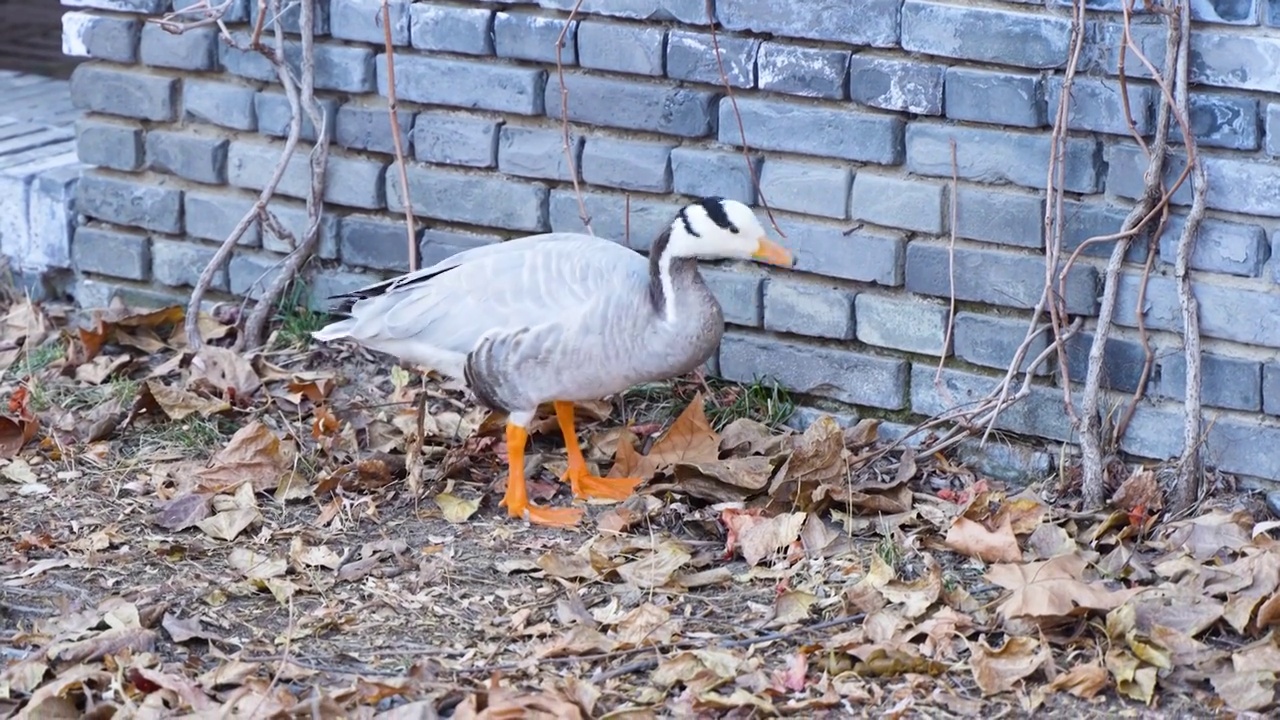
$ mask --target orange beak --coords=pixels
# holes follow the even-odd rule
[[[794,266],[795,262],[794,258],[790,252],[778,244],[763,236],[758,241],[757,249],[752,255],[753,259],[766,263],[790,268]]]

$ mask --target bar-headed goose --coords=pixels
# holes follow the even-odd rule
[[[544,525],[571,526],[581,519],[581,509],[557,509],[530,504],[526,491],[523,461],[528,427],[541,403],[553,402],[570,463],[566,474],[575,498],[626,499],[639,480],[591,476],[576,438],[573,403],[622,392],[634,385],[679,376],[706,362],[724,334],[722,310],[699,274],[697,259],[745,258],[791,268],[793,255],[769,239],[751,208],[739,202],[709,196],[683,207],[653,244],[647,258],[613,241],[575,232],[539,234],[467,250],[426,268],[335,297],[345,301],[338,310],[349,316],[313,333],[321,341],[346,339],[464,381],[482,405],[508,414],[505,437],[510,471],[503,504],[511,515]]]

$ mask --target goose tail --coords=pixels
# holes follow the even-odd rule
[[[326,342],[348,337],[357,324],[357,319],[348,317],[330,324],[312,333],[312,337],[316,340]]]

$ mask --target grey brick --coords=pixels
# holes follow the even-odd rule
[[[855,330],[854,292],[827,284],[806,283],[770,278],[764,288],[764,328],[773,331],[844,340],[853,339]]]
[[[765,42],[760,48],[756,59],[759,89],[810,97],[845,99],[849,73],[850,55],[849,51],[799,47],[775,42]]]
[[[62,21],[63,53],[70,56],[86,57],[128,64],[136,62],[141,26],[141,21],[137,17],[96,15],[88,12],[69,11],[63,14]]]
[[[73,292],[76,302],[83,308],[106,308],[116,299],[131,308],[146,309],[158,309],[175,305],[185,305],[189,299],[184,294],[157,291],[148,287],[112,282],[106,282],[86,276],[77,278]],[[206,309],[212,309],[212,302],[207,300],[204,304]]]
[[[90,63],[77,65],[71,76],[71,96],[76,107],[95,112],[166,122],[174,121],[176,115],[175,97],[178,85],[177,79],[115,69]]]
[[[300,3],[286,1],[282,3],[279,15],[281,27],[285,33],[300,35],[301,22],[301,8]],[[328,34],[330,29],[330,2],[316,2],[313,17],[313,31],[316,36],[322,36]],[[257,22],[259,11],[258,0],[248,0],[249,10],[248,20],[251,25]],[[264,22],[264,36],[271,37],[274,31],[275,23],[275,16],[269,15]]]
[[[797,270],[862,282],[870,282],[885,286],[900,286],[903,281],[903,262],[905,242],[900,235],[867,230],[846,231],[839,227],[806,222],[789,222],[786,226],[787,237],[780,242],[794,252]]]
[[[928,115],[941,115],[943,110],[945,66],[900,59],[866,56],[857,53],[850,61],[849,90],[850,96],[855,102],[881,109]]]
[[[1272,27],[1280,27],[1280,1],[1274,0],[1267,0],[1266,6],[1263,10],[1264,19],[1266,24]]]
[[[1192,133],[1200,147],[1219,147],[1243,150],[1258,150],[1261,144],[1261,128],[1260,105],[1259,100],[1247,96],[1195,94],[1189,97],[1189,119]],[[1183,144],[1182,132],[1175,124],[1171,128],[1170,141],[1176,144]]]
[[[228,263],[229,288],[231,293],[237,296],[247,296],[253,299],[259,299],[281,270],[281,257],[259,253],[237,252]]]
[[[946,342],[948,309],[946,305],[922,299],[889,297],[860,293],[856,301],[857,329],[858,340],[867,344],[914,353],[945,357],[951,355],[951,349]]]
[[[964,185],[960,185],[957,190],[956,205],[956,234],[960,238],[1039,249],[1044,246],[1043,235],[1044,198],[1036,195]]]
[[[382,13],[382,0],[329,0],[329,26],[332,37],[384,46],[386,37]],[[405,46],[410,44],[410,0],[386,0],[392,45]]]
[[[1007,369],[1018,349],[1025,340],[1029,324],[1028,320],[994,316],[968,312],[961,312],[956,315],[954,327],[953,348],[955,355],[964,361],[977,365],[998,369]],[[1037,334],[1031,342],[1019,368],[1019,372],[1026,372],[1031,366],[1032,361],[1049,347],[1050,332],[1046,330]],[[1053,365],[1056,355],[1051,355],[1045,362],[1036,368],[1036,374],[1045,375]]]
[[[1270,217],[1280,217],[1280,168],[1280,164],[1267,160],[1260,161],[1246,158],[1202,156],[1208,187],[1206,201],[1209,208],[1218,210]]]
[[[73,265],[77,271],[135,280],[146,280],[150,271],[150,249],[149,238],[143,234],[85,226],[77,227],[72,248]]]
[[[170,186],[163,180],[147,183],[125,180],[88,171],[81,179],[77,188],[77,206],[80,212],[87,216],[120,225],[130,226],[168,233],[178,233],[182,231],[182,191]]]
[[[1046,134],[1026,134],[991,128],[978,128],[912,123],[906,130],[906,158],[908,171],[916,174],[950,178],[952,174],[951,139],[955,139],[958,176],[962,179],[998,184],[1012,184],[1045,190],[1052,138]],[[1103,168],[1101,146],[1095,139],[1073,137],[1066,140],[1064,189],[1071,192],[1092,193],[1100,190],[1100,175]]]
[[[405,223],[371,216],[348,215],[340,222],[339,241],[341,259],[346,264],[403,272],[409,269],[409,257]]]
[[[906,406],[908,365],[904,360],[866,355],[847,350],[729,332],[721,342],[719,358],[720,371],[725,378],[739,382],[752,382],[758,379],[774,380],[793,391],[806,395],[829,398],[850,404],[896,410]]]
[[[387,163],[378,161],[345,157],[332,153],[327,158],[325,178],[324,202],[366,209],[380,209],[384,207],[383,180]],[[270,179],[282,151],[280,144],[267,144],[237,139],[231,143],[228,150],[228,182],[233,186],[261,190]],[[307,153],[295,151],[289,162],[277,188],[278,194],[296,198],[306,198],[311,184],[310,166]]]
[[[1273,156],[1280,156],[1280,103],[1268,103],[1265,120],[1266,149],[1267,153]]]
[[[183,84],[183,103],[185,118],[239,130],[253,131],[258,128],[254,105],[256,93],[251,87],[187,77]]]
[[[1012,125],[1026,127],[1040,127],[1046,124],[1046,106],[1042,81],[1039,75],[954,67],[946,70],[944,101],[946,114],[948,118],[992,124]]]
[[[708,84],[722,87],[726,77],[731,87],[750,88],[755,86],[757,56],[760,46],[760,40],[730,36],[721,34],[715,37],[720,49],[721,62],[717,62],[711,34],[681,30],[672,30],[668,35],[666,51],[666,71],[669,78]],[[722,64],[724,72],[723,79],[720,68]]]
[[[706,283],[721,306],[725,321],[734,325],[757,327],[761,326],[763,308],[762,291],[764,279],[760,273],[739,271],[725,268],[711,268],[703,267],[700,272]]]
[[[521,0],[517,2],[535,2],[543,8],[559,10],[567,12],[577,7],[580,14],[603,15],[640,20],[658,21],[673,20],[686,24],[707,25],[708,18],[704,0],[627,0],[623,2],[614,0]]]
[[[1107,169],[1106,184],[1107,190],[1122,197],[1137,198],[1143,193],[1144,182],[1143,177],[1148,165],[1148,159],[1136,145],[1127,142],[1110,144],[1107,149]],[[1166,188],[1171,188],[1185,166],[1185,158],[1171,153],[1166,158],[1163,181]],[[1175,204],[1188,206],[1191,202],[1191,185],[1188,178],[1173,194],[1170,201]]]
[[[413,46],[418,49],[476,55],[491,55],[493,51],[493,10],[485,8],[459,7],[419,3],[411,5],[411,34]]]
[[[20,252],[10,255],[21,259],[11,265],[11,270],[15,270],[19,280],[26,274],[38,287],[55,284],[58,274],[54,268],[71,268],[71,247],[75,229],[79,221],[75,206],[76,187],[84,167],[69,156],[63,156],[67,164],[54,164],[54,159],[36,165],[37,169],[20,170],[15,174],[27,176],[18,181],[27,183],[27,223],[28,231],[25,238],[20,238]],[[23,272],[23,266],[40,268],[46,277],[42,280]],[[7,251],[6,242],[0,237],[0,251]],[[32,177],[28,172],[39,173]],[[0,233],[5,233],[0,223]]]
[[[1124,104],[1118,80],[1081,77],[1077,77],[1073,84],[1067,118],[1068,129],[1124,135],[1129,136],[1132,132],[1126,120]],[[1151,86],[1142,85],[1135,81],[1130,81],[1127,85],[1130,117],[1141,135],[1148,135],[1154,131],[1154,111],[1158,90]],[[1048,82],[1046,93],[1047,112],[1051,115],[1056,114],[1060,99],[1063,83],[1061,78],[1051,77]]]
[[[1213,354],[1201,354],[1201,397],[1204,404],[1208,406],[1255,412],[1261,411],[1263,399],[1262,367],[1259,362]],[[1181,348],[1174,348],[1159,359],[1159,392],[1162,396],[1182,401],[1185,395],[1186,369],[1185,357]]]
[[[429,267],[457,253],[473,248],[502,241],[501,237],[490,235],[484,235],[428,228],[423,231],[419,247],[421,267]]]
[[[1062,250],[1069,254],[1090,238],[1109,236],[1120,232],[1129,209],[1100,202],[1066,200],[1063,205],[1062,226]],[[1126,262],[1144,263],[1147,257],[1148,235],[1142,234],[1133,238],[1125,257]],[[1117,241],[1093,242],[1081,251],[1082,255],[1104,258],[1109,258]]]
[[[308,277],[308,307],[315,311],[327,312],[333,310],[335,303],[332,297],[358,290],[385,279],[380,275],[363,272],[354,272],[338,269],[322,269],[312,272]]]
[[[496,167],[500,122],[488,119],[447,115],[442,113],[418,113],[414,124],[413,145],[415,156],[419,161],[442,164],[489,168]]]
[[[212,26],[195,28],[179,34],[170,33],[157,24],[147,22],[141,30],[140,59],[145,65],[186,70],[207,71],[217,69],[218,55],[217,51],[218,27]]]
[[[686,137],[703,137],[713,131],[716,94],[711,92],[585,75],[576,73],[565,73],[565,86],[568,90],[568,119],[572,121],[618,128],[648,131]],[[558,78],[546,82],[546,115],[554,119],[561,119],[561,98]]]
[[[240,220],[254,206],[254,200],[247,197],[218,193],[186,192],[183,201],[187,235],[192,237],[221,243],[227,238]],[[261,237],[259,223],[255,221],[248,226],[237,243],[242,246],[259,246]]]
[[[664,57],[666,42],[666,30],[661,27],[650,27],[626,24],[592,21],[585,21],[579,24],[577,32],[577,47],[580,65],[585,68],[639,75],[660,76],[664,75]]]
[[[918,240],[908,244],[906,255],[906,290],[923,294],[946,297],[951,293],[951,277],[954,277],[954,296],[958,300],[1029,309],[1036,305],[1044,289],[1044,260],[1039,256],[985,248],[955,247],[953,273],[948,244],[940,242],[926,242]],[[1090,266],[1076,264],[1067,277],[1064,301],[1068,312],[1072,314],[1093,314],[1097,306],[1096,269]]]
[[[865,172],[858,172],[853,180],[850,204],[852,218],[882,225],[938,235],[945,229],[944,207],[948,207],[946,189],[941,185],[914,179],[900,179],[876,175]]]
[[[1080,70],[1094,74],[1117,75],[1121,48],[1127,47],[1123,36],[1124,24],[1107,17],[1103,19],[1087,21]],[[1165,67],[1166,34],[1161,24],[1150,24],[1135,22],[1130,25],[1130,37],[1155,67]],[[1126,50],[1125,58],[1126,62],[1125,72],[1128,77],[1135,78],[1151,79],[1151,75],[1141,62],[1135,61],[1133,50]]]
[[[1197,21],[1226,24],[1257,25],[1254,0],[1230,0],[1226,2],[1208,3],[1197,3],[1191,6],[1190,14],[1192,19]],[[1126,5],[1121,0],[1090,0],[1087,4],[1089,9],[1120,13]],[[1071,7],[1071,0],[1049,0],[1052,5]],[[1143,8],[1138,8],[1133,14],[1146,14]]]
[[[905,0],[901,10],[902,46],[907,51],[952,58],[1040,69],[1059,68],[1065,65],[1069,56],[1070,22],[1066,18],[997,9],[970,7],[915,0]]]
[[[1135,393],[1142,379],[1146,354],[1140,342],[1116,337],[1109,337],[1105,343],[1101,371],[1101,385],[1105,387],[1127,393]],[[1093,333],[1078,333],[1066,343],[1066,361],[1071,380],[1076,383],[1083,382],[1087,374],[1088,357],[1094,338]]]
[[[1272,35],[1241,35],[1233,33],[1203,31],[1192,35],[1191,41],[1190,82],[1239,90],[1253,90],[1280,94],[1280,39]]]
[[[1263,228],[1256,225],[1237,223],[1208,218],[1201,221],[1188,263],[1192,269],[1249,277],[1258,277],[1272,252]],[[1170,264],[1176,263],[1177,245],[1185,224],[1185,217],[1175,215],[1170,217],[1166,227],[1160,238],[1159,251],[1161,261]]]
[[[753,32],[877,47],[893,47],[899,43],[899,10],[902,0],[850,0],[838,2],[795,2],[791,0],[733,0],[715,3],[717,19],[730,31],[748,30]]]
[[[626,199],[620,195],[601,193],[583,193],[583,201],[594,232],[597,236],[607,238],[631,248],[646,252],[655,238],[670,227],[682,204],[633,197],[630,202],[629,217]],[[572,189],[551,191],[549,215],[551,229],[556,232],[586,232],[580,216],[580,210],[577,197]]]
[[[583,138],[576,133],[570,133],[568,140],[568,153],[564,150],[565,141],[561,130],[546,128],[528,128],[505,125],[500,129],[498,145],[498,169],[508,175],[545,179],[571,181],[581,165]]]
[[[936,363],[913,364],[911,371],[911,409],[914,414],[932,417],[951,411],[958,407],[972,406],[994,390],[1003,377],[980,375],[949,368],[943,369],[939,377],[941,389],[935,379],[937,372]],[[995,420],[995,427],[1000,430],[1066,442],[1074,438],[1069,416],[1062,410],[1063,398],[1062,391],[1057,388],[1033,385],[1028,396],[1004,409]]]
[[[773,159],[768,159],[760,175],[761,192],[773,208],[813,215],[841,219],[847,218],[852,175],[848,168],[814,163]]]
[[[6,168],[46,158],[69,150],[65,145],[74,138],[74,129],[69,127],[57,127],[55,128],[39,128],[32,132],[25,132],[0,142],[0,168]]]
[[[1206,464],[1224,472],[1276,480],[1280,477],[1280,433],[1274,425],[1264,425],[1254,418],[1220,417],[1206,428],[1208,436],[1204,447]],[[1181,437],[1181,421],[1172,426],[1178,429],[1170,434]]]
[[[152,276],[155,281],[170,287],[193,287],[204,269],[212,260],[217,250],[213,247],[192,242],[155,239],[151,247]],[[211,287],[216,290],[223,291],[228,290],[226,266],[216,270]]]
[[[587,139],[582,155],[581,170],[583,179],[590,184],[666,194],[672,190],[672,176],[670,158],[673,145],[669,143],[625,140],[603,137],[592,137]]]
[[[80,160],[87,164],[123,171],[135,171],[143,167],[143,133],[140,127],[100,121],[82,117],[76,124],[77,153]]]
[[[62,0],[61,4],[66,7],[90,8],[139,14],[151,14],[163,12],[167,7],[169,0]]]
[[[367,107],[346,103],[338,109],[333,126],[333,135],[338,144],[349,149],[371,151],[391,154],[395,151],[394,141],[389,129],[391,119],[386,107]],[[415,115],[411,112],[400,109],[397,113],[396,118],[402,147],[407,157],[411,151],[411,136]]]
[[[269,206],[269,210],[273,214],[281,228],[292,237],[278,237],[274,231],[267,229],[261,234],[261,249],[273,252],[288,253],[294,250],[298,242],[302,240],[310,223],[304,202],[290,201],[275,197]],[[317,230],[318,235],[315,250],[318,256],[325,259],[333,259],[338,257],[338,230],[341,218],[327,212],[322,217]]]
[[[1270,363],[1263,366],[1263,389],[1264,411],[1272,415],[1280,415],[1280,364]]]
[[[740,98],[737,103],[746,137],[754,149],[794,153],[889,165],[901,164],[904,154],[904,123],[900,118],[852,110],[818,107],[760,98]],[[732,145],[741,145],[742,138],[730,103],[720,103],[719,142]]]
[[[286,96],[281,92],[270,92],[262,91],[257,93],[254,99],[254,106],[259,132],[265,135],[275,137],[287,137],[293,114]],[[327,136],[333,138],[338,102],[335,98],[317,98],[317,103],[325,124]],[[300,139],[311,143],[317,139],[317,130],[308,113],[303,111]]]
[[[1193,285],[1198,303],[1202,336],[1280,349],[1280,296],[1270,289],[1249,289],[1211,283],[1203,279]],[[1152,276],[1149,280],[1144,297],[1145,325],[1150,330],[1182,331],[1182,324],[1174,277]],[[1116,323],[1136,328],[1134,313],[1142,273],[1122,273],[1118,287]]]
[[[496,54],[501,57],[555,63],[557,59],[556,45],[564,32],[563,47],[560,53],[560,62],[565,66],[577,64],[576,36],[578,21],[568,21],[564,19],[517,12],[497,12],[493,20],[493,41]]]
[[[434,105],[444,105],[525,115],[542,115],[546,71],[541,69],[501,65],[483,61],[456,60],[405,54],[396,58],[397,95],[399,100]],[[387,96],[385,57],[379,54],[377,62],[377,87],[380,95]]]
[[[373,48],[322,43],[316,43],[315,48],[315,84],[317,89],[353,93],[371,92],[377,87],[375,73],[385,72],[385,58],[380,58],[381,70],[375,70],[375,54]],[[225,43],[219,43],[219,61],[229,73],[265,82],[278,82],[277,72],[273,65],[256,51],[238,48]],[[285,62],[295,73],[299,73],[301,54],[300,43],[296,41],[285,41]],[[242,47],[247,47],[249,33],[242,31],[232,31],[232,37]],[[397,70],[404,64],[409,64],[410,57],[397,57]]]
[[[148,165],[151,169],[172,174],[201,183],[218,184],[225,182],[226,172],[226,155],[228,142],[225,138],[207,137],[175,131],[151,130],[146,137],[146,149]]]
[[[447,221],[533,232],[548,230],[548,191],[545,186],[490,177],[461,174],[432,168],[411,167],[407,169],[410,195],[416,215]],[[388,206],[394,212],[403,212],[396,189],[388,188]],[[388,182],[399,182],[392,179],[393,173],[388,175]]]
[[[210,14],[207,10],[208,4],[202,0],[172,0],[171,6],[174,11],[182,13],[178,18],[183,21],[190,21],[208,18]],[[222,18],[227,24],[247,22],[250,18],[249,11],[250,0],[231,0],[227,6]]]
[[[760,158],[755,156],[751,157],[752,169],[748,169],[745,158],[740,153],[679,147],[671,151],[671,164],[674,190],[678,193],[694,196],[718,196],[739,201],[752,206],[756,200],[756,193],[751,174],[752,170],[759,176]]]

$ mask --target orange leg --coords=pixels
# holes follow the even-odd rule
[[[574,421],[574,407],[571,402],[557,401],[554,404],[559,425],[566,445],[568,468],[562,480],[566,479],[570,482],[574,497],[581,499],[603,499],[617,501],[625,500],[633,493],[636,486],[642,481],[638,478],[603,478],[590,474],[584,457],[577,439]]]
[[[524,469],[524,450],[528,435],[525,428],[508,422],[506,426],[506,438],[509,468],[509,474],[506,493],[499,506],[505,506],[512,517],[527,518],[531,523],[558,527],[573,527],[579,523],[583,514],[583,510],[570,508],[550,508],[531,504],[528,499]]]

